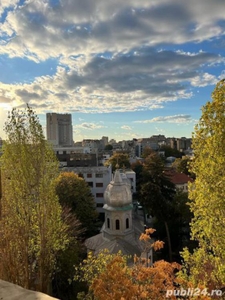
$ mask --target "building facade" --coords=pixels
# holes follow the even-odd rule
[[[47,140],[55,146],[69,147],[73,145],[73,139],[72,120],[72,116],[73,115],[69,114],[46,113],[47,135]]]
[[[96,204],[96,209],[100,214],[104,213],[103,207],[104,203],[104,192],[106,188],[110,182],[112,178],[112,170],[111,165],[107,167],[106,166],[102,166],[96,167],[98,166],[86,167],[68,167],[62,168],[62,171],[69,172],[73,172],[77,174],[82,174],[83,177],[85,181],[86,181],[90,188]]]

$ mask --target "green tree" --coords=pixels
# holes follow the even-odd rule
[[[176,158],[173,164],[172,165],[173,168],[178,172],[183,173],[190,176],[190,177],[195,178],[195,175],[189,171],[189,165],[191,162],[191,158],[187,156],[183,156],[182,158]]]
[[[175,192],[175,188],[174,185],[164,173],[164,165],[163,161],[157,153],[153,153],[145,159],[143,170],[143,182],[141,186],[140,194],[141,198],[141,202],[148,213],[157,218],[158,222],[163,222],[165,226],[167,236],[169,255],[169,260],[172,261],[172,252],[170,234],[168,225],[168,221],[170,220],[172,212],[172,204]]]
[[[71,300],[76,299],[76,296],[79,289],[79,284],[73,281],[68,280],[74,277],[74,266],[79,265],[80,261],[84,258],[84,253],[86,253],[84,246],[80,238],[84,230],[81,228],[81,224],[76,217],[71,211],[71,209],[67,207],[63,207],[62,216],[63,221],[67,224],[68,228],[67,233],[71,240],[65,250],[59,252],[57,256],[55,273],[52,285],[53,296],[62,299]]]
[[[169,157],[172,156],[177,158],[181,158],[183,156],[181,155],[185,155],[183,153],[176,149],[171,148],[171,147],[166,145],[162,145],[160,148],[160,151],[165,151],[165,157]]]
[[[54,273],[56,258],[58,252],[63,250],[68,243],[67,226],[63,223],[61,218],[62,212],[55,190],[54,181],[58,173],[58,163],[53,151],[45,140],[42,129],[37,117],[29,106],[23,111],[14,109],[9,113],[5,128],[7,138],[4,144],[3,154],[1,158],[2,182],[2,201],[0,227],[0,278],[20,285],[26,288],[47,292],[49,286]]]
[[[86,230],[85,237],[90,236],[96,233],[96,228],[98,225],[96,221],[98,214],[95,208],[95,204],[93,196],[91,192],[90,188],[83,178],[78,176],[78,175],[71,172],[62,172],[56,180],[56,192],[59,198],[60,204],[67,207],[71,208],[71,212],[75,214],[81,223],[83,228],[87,229]]]
[[[188,193],[179,191],[174,195],[174,198],[172,202],[172,217],[168,222],[170,230],[173,253],[177,255],[177,259],[180,263],[180,251],[182,251],[184,247],[188,247],[191,251],[195,246],[196,248],[196,243],[192,241],[190,241],[190,223],[193,216],[193,215],[190,210],[190,206],[189,205],[190,201],[188,198]]]
[[[194,215],[191,224],[192,239],[196,240],[200,246],[191,255],[186,248],[183,254],[186,270],[186,275],[190,274],[189,277],[192,282],[198,282],[203,283],[209,288],[219,288],[225,285],[225,238],[224,231],[225,209],[225,175],[224,171],[225,167],[225,157],[224,153],[225,141],[225,80],[221,80],[217,85],[212,95],[212,101],[207,103],[202,109],[202,115],[196,127],[193,136],[193,140],[194,158],[190,167],[190,171],[197,175],[195,182],[190,185],[189,191],[189,197],[191,201],[191,210]]]
[[[176,158],[172,165],[173,168],[176,169],[177,172],[184,173],[188,175],[189,174],[188,167],[188,163],[190,159],[187,157],[183,158]]]
[[[120,168],[126,167],[124,168],[130,168],[129,155],[124,153],[115,153],[114,155],[110,157],[108,161],[106,161],[105,165],[108,166],[109,166],[111,163],[112,167],[113,172],[116,168],[117,163],[118,164]]]
[[[135,172],[136,176],[136,191],[138,191],[134,194],[133,195],[133,200],[137,200],[138,202],[140,195],[140,193],[141,185],[143,181],[143,163],[139,160],[137,160],[137,161],[131,164],[131,169]]]
[[[110,144],[107,144],[104,149],[105,150],[112,150],[113,148],[114,147]]]

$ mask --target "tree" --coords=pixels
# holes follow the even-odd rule
[[[60,204],[67,207],[71,208],[71,212],[77,216],[82,225],[86,230],[85,236],[90,236],[96,233],[97,225],[96,221],[98,214],[95,208],[95,204],[90,188],[83,178],[78,176],[78,175],[71,172],[62,172],[56,180],[56,192],[59,198]]]
[[[189,172],[189,165],[191,162],[191,161],[190,157],[186,156],[185,156],[181,158],[176,158],[172,165],[173,168],[175,168],[177,172],[183,173],[190,176],[191,176],[194,180],[195,176],[194,174]]]
[[[137,160],[137,161],[131,164],[131,169],[135,172],[136,176],[136,193],[133,194],[133,199],[138,200],[139,200],[140,194],[141,185],[143,181],[143,163],[139,160]]]
[[[164,173],[164,164],[160,156],[157,153],[153,153],[145,159],[143,170],[143,181],[140,192],[141,198],[141,202],[148,213],[157,218],[159,222],[163,222],[165,226],[167,237],[169,253],[169,260],[172,261],[172,250],[171,245],[170,234],[168,225],[168,221],[170,220],[172,212],[172,204],[175,192],[175,188],[174,185]]]
[[[173,156],[177,158],[181,158],[184,154],[178,150],[170,147],[171,146],[163,145],[160,147],[160,151],[165,151],[165,157],[168,157]]]
[[[113,172],[116,168],[117,163],[118,164],[120,168],[126,167],[124,168],[130,168],[129,156],[128,154],[120,153],[115,153],[114,155],[110,157],[108,161],[106,161],[105,165],[108,166],[109,166],[111,163],[112,167]]]
[[[180,251],[182,251],[184,247],[188,247],[192,251],[196,247],[196,243],[194,241],[190,241],[190,223],[193,216],[190,210],[190,206],[189,205],[190,201],[188,198],[188,193],[184,192],[178,191],[174,196],[172,203],[172,216],[170,220],[168,220],[168,225],[170,229],[171,242],[172,246],[173,252],[177,257],[176,261],[180,262],[181,257],[180,256]]]
[[[194,215],[191,224],[192,239],[196,240],[199,245],[192,255],[186,248],[183,254],[186,270],[186,274],[190,281],[203,283],[209,288],[220,288],[225,285],[225,237],[224,233],[225,207],[225,177],[224,173],[225,165],[225,157],[224,153],[225,143],[225,80],[221,80],[217,85],[212,95],[212,101],[207,103],[202,109],[202,115],[196,127],[193,136],[193,141],[194,157],[189,170],[197,176],[195,182],[190,185],[189,197],[191,201],[190,207]]]
[[[144,159],[148,157],[150,155],[154,153],[155,153],[155,151],[149,147],[145,147],[143,150],[142,158],[144,158]]]
[[[189,175],[188,166],[188,162],[191,160],[187,157],[183,158],[176,158],[172,165],[172,167],[176,169],[177,172],[184,173],[187,175]]]
[[[2,207],[0,225],[0,278],[6,280],[16,283],[26,288],[34,289],[46,292],[53,276],[57,253],[65,248],[69,240],[67,234],[67,225],[62,222],[62,211],[55,190],[54,181],[58,173],[58,163],[53,151],[45,140],[42,129],[37,117],[29,106],[23,111],[14,109],[9,113],[7,121],[5,125],[5,130],[7,137],[3,147],[3,154],[1,158],[2,184]]]
[[[104,149],[105,150],[112,150],[113,148],[114,147],[110,144],[107,144]]]
[[[174,284],[177,282],[175,272],[181,267],[176,263],[170,263],[163,261],[159,261],[148,267],[145,260],[134,255],[134,263],[128,266],[127,262],[128,258],[120,253],[114,254],[110,254],[106,251],[104,251],[97,256],[93,256],[90,252],[87,259],[76,270],[75,280],[79,280],[86,281],[88,285],[88,294],[86,295],[83,293],[79,299],[96,299],[101,300],[122,299],[126,300],[145,299],[158,299],[162,300],[166,298],[166,290],[174,290]],[[163,247],[163,242],[157,241],[150,245],[151,235],[154,231],[154,229],[149,228],[140,236],[140,240],[144,243],[146,247],[152,247],[156,251]],[[176,299],[174,295],[169,299]]]
[[[75,299],[79,288],[78,284],[75,282],[70,280],[74,275],[74,266],[79,264],[83,257],[85,250],[82,241],[81,237],[84,230],[81,228],[81,224],[73,213],[72,213],[70,208],[64,206],[62,213],[62,218],[64,222],[68,225],[67,233],[70,238],[69,243],[65,250],[59,252],[57,256],[56,264],[56,268],[52,285],[52,292],[54,297],[61,299],[65,299],[70,300]]]

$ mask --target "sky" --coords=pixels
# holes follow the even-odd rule
[[[108,0],[0,0],[0,137],[5,138],[4,125],[8,112],[14,107],[21,109],[28,103],[38,115],[44,131],[46,130],[46,112],[72,113],[74,141],[80,141],[86,138],[100,139],[103,135],[118,140],[148,137],[155,134],[163,134],[168,137],[191,137],[194,127],[201,115],[201,107],[211,99],[211,94],[217,82],[225,77],[225,0]]]

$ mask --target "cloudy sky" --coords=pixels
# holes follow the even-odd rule
[[[183,136],[190,137],[194,126],[201,114],[201,107],[208,101],[217,81],[225,77],[225,25],[225,0],[108,0],[0,0],[0,136],[4,137],[3,126],[7,113],[12,107],[23,107],[27,102],[35,109],[45,130],[47,112],[72,113],[73,117],[74,140],[78,141],[84,138],[101,138],[104,134],[117,140],[147,137],[156,134],[179,137]]]

